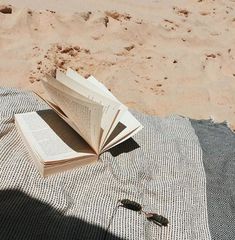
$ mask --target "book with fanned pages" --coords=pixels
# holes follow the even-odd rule
[[[15,123],[23,139],[31,154],[35,164],[42,176],[45,176],[96,162],[100,154],[104,152],[133,136],[143,128],[140,122],[129,112],[127,107],[123,104],[101,83],[92,76],[86,79],[70,68],[65,73],[59,70],[56,71],[56,78],[48,75],[41,81],[48,95],[50,100],[45,100],[51,107],[51,109],[25,113],[15,114]]]

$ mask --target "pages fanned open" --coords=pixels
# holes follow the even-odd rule
[[[25,144],[28,148],[31,154],[36,166],[44,177],[52,174],[95,162],[102,153],[131,137],[143,128],[136,118],[129,112],[127,107],[120,102],[106,87],[92,76],[86,79],[71,69],[68,69],[66,74],[57,69],[56,78],[48,75],[42,82],[44,87],[51,100],[45,100],[53,110],[51,109],[25,113],[15,114],[15,122]]]

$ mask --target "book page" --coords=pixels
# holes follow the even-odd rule
[[[117,142],[113,142],[112,144],[109,144],[102,149],[101,153],[102,153],[108,150],[109,149],[110,149],[119,144],[125,141],[133,136],[139,132],[143,127],[141,127],[143,126],[139,127],[131,132],[129,132],[125,137],[124,135],[121,139],[120,137]]]
[[[105,86],[106,85],[104,85],[96,79],[95,78],[95,77],[91,75],[91,77],[90,75],[88,79],[87,77],[87,81],[88,81],[93,84],[100,93],[101,94],[102,94],[107,97],[117,102],[121,103]]]
[[[143,127],[133,116],[130,112],[127,112],[123,118],[119,123],[122,127],[121,132],[118,128],[117,131],[117,135],[112,136],[111,134],[110,138],[106,141],[104,148],[102,150],[102,152],[124,141],[132,136],[133,136],[142,129],[143,129]],[[126,127],[123,127],[124,126]]]
[[[78,128],[66,115],[55,103],[53,103],[50,101],[46,99],[45,99],[37,93],[36,93],[39,97],[49,105],[57,114],[59,116],[71,127],[79,134],[82,136],[82,134]]]
[[[116,114],[119,110],[120,104],[98,93],[92,84],[91,85],[84,79],[82,80],[80,75],[79,75],[74,71],[71,69],[69,69],[66,74],[66,75],[60,71],[57,71],[56,78],[59,81],[69,87],[73,89],[88,99],[94,101],[99,104],[103,106],[102,128],[105,129],[110,126],[110,121],[111,123],[113,118],[114,119]]]
[[[105,140],[117,125],[121,117],[125,112],[127,109],[127,107],[117,101],[115,101],[109,97],[105,96],[104,94],[100,93],[100,90],[91,83],[81,76],[76,72],[69,68],[66,73],[66,76],[58,70],[56,78],[72,88],[76,89],[76,91],[81,92],[90,99],[91,99],[103,105],[104,107],[103,115],[102,119],[101,124],[102,131],[103,129],[102,136],[100,142],[100,150]]]
[[[74,160],[64,162],[64,161],[57,162],[53,162],[53,164],[48,163],[44,171],[43,176],[47,176],[53,174],[63,171],[69,170],[74,168],[77,167],[83,166],[94,163],[98,160],[98,156],[96,155],[94,155],[94,156],[82,158],[77,159],[79,160],[73,159]]]
[[[40,156],[41,159],[46,162],[82,157],[88,156],[95,155],[95,154],[87,143],[70,127],[52,110],[41,110],[43,111],[16,114],[15,119],[20,130],[22,134],[35,154]]]
[[[98,153],[100,136],[101,132],[100,126],[102,117],[103,107],[93,102],[88,100],[81,96],[76,92],[68,88],[54,79],[48,77],[48,82],[42,81],[45,88],[50,96],[53,100],[62,110],[68,117],[78,129],[80,134],[94,150]]]
[[[130,133],[135,133],[135,134],[142,129],[143,127],[137,119],[128,111],[126,111],[122,116],[117,126],[106,140],[104,144],[103,145],[104,149],[108,149],[116,143],[119,143],[125,141],[122,139],[127,139],[128,137],[127,136],[132,137],[130,136],[135,135]],[[115,101],[120,102],[103,84],[98,81],[92,76],[90,76],[87,80],[99,89],[103,94],[105,96]]]
[[[70,77],[72,79],[83,86],[90,89],[95,92],[102,95],[104,97],[108,97],[100,91],[101,87],[103,91],[105,89],[114,97],[109,97],[110,101],[111,99],[114,105],[114,102],[119,103],[120,103],[112,94],[106,87],[92,76],[86,79],[79,74],[75,71],[70,68],[68,68],[66,72],[66,76]],[[94,89],[94,85],[96,86]]]

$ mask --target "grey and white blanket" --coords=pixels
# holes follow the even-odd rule
[[[210,121],[197,121],[178,116],[172,116],[165,118],[144,115],[136,112],[134,114],[144,126],[143,130],[132,139],[103,154],[99,161],[95,164],[58,174],[44,179],[39,174],[15,127],[14,120],[15,113],[47,109],[47,105],[40,100],[32,93],[14,89],[0,88],[0,239],[66,239],[70,240],[77,239],[99,240],[122,239],[145,240],[160,239],[186,239],[190,240],[219,239],[235,239],[235,134],[224,124],[215,124]],[[126,198],[140,203],[146,212],[155,212],[168,218],[169,222],[168,227],[160,227],[147,220],[145,215],[120,207],[114,211],[118,200]],[[107,232],[109,221],[111,224]]]

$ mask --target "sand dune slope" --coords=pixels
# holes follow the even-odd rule
[[[119,99],[130,107],[142,112],[164,116],[174,113],[198,119],[212,117],[217,121],[227,120],[235,129],[235,1],[187,1],[188,5],[183,1],[157,1],[140,5],[139,1],[127,3],[114,1],[114,6],[116,10],[112,10],[110,3],[104,1],[99,8],[88,4],[72,9],[68,8],[63,11],[57,7],[51,10],[37,6],[33,9],[28,9],[17,5],[6,7],[6,5],[0,7],[0,85],[33,89],[38,92],[44,93],[40,82],[45,73],[53,71],[57,67],[64,69],[71,67],[84,76],[93,75],[107,86]]]

